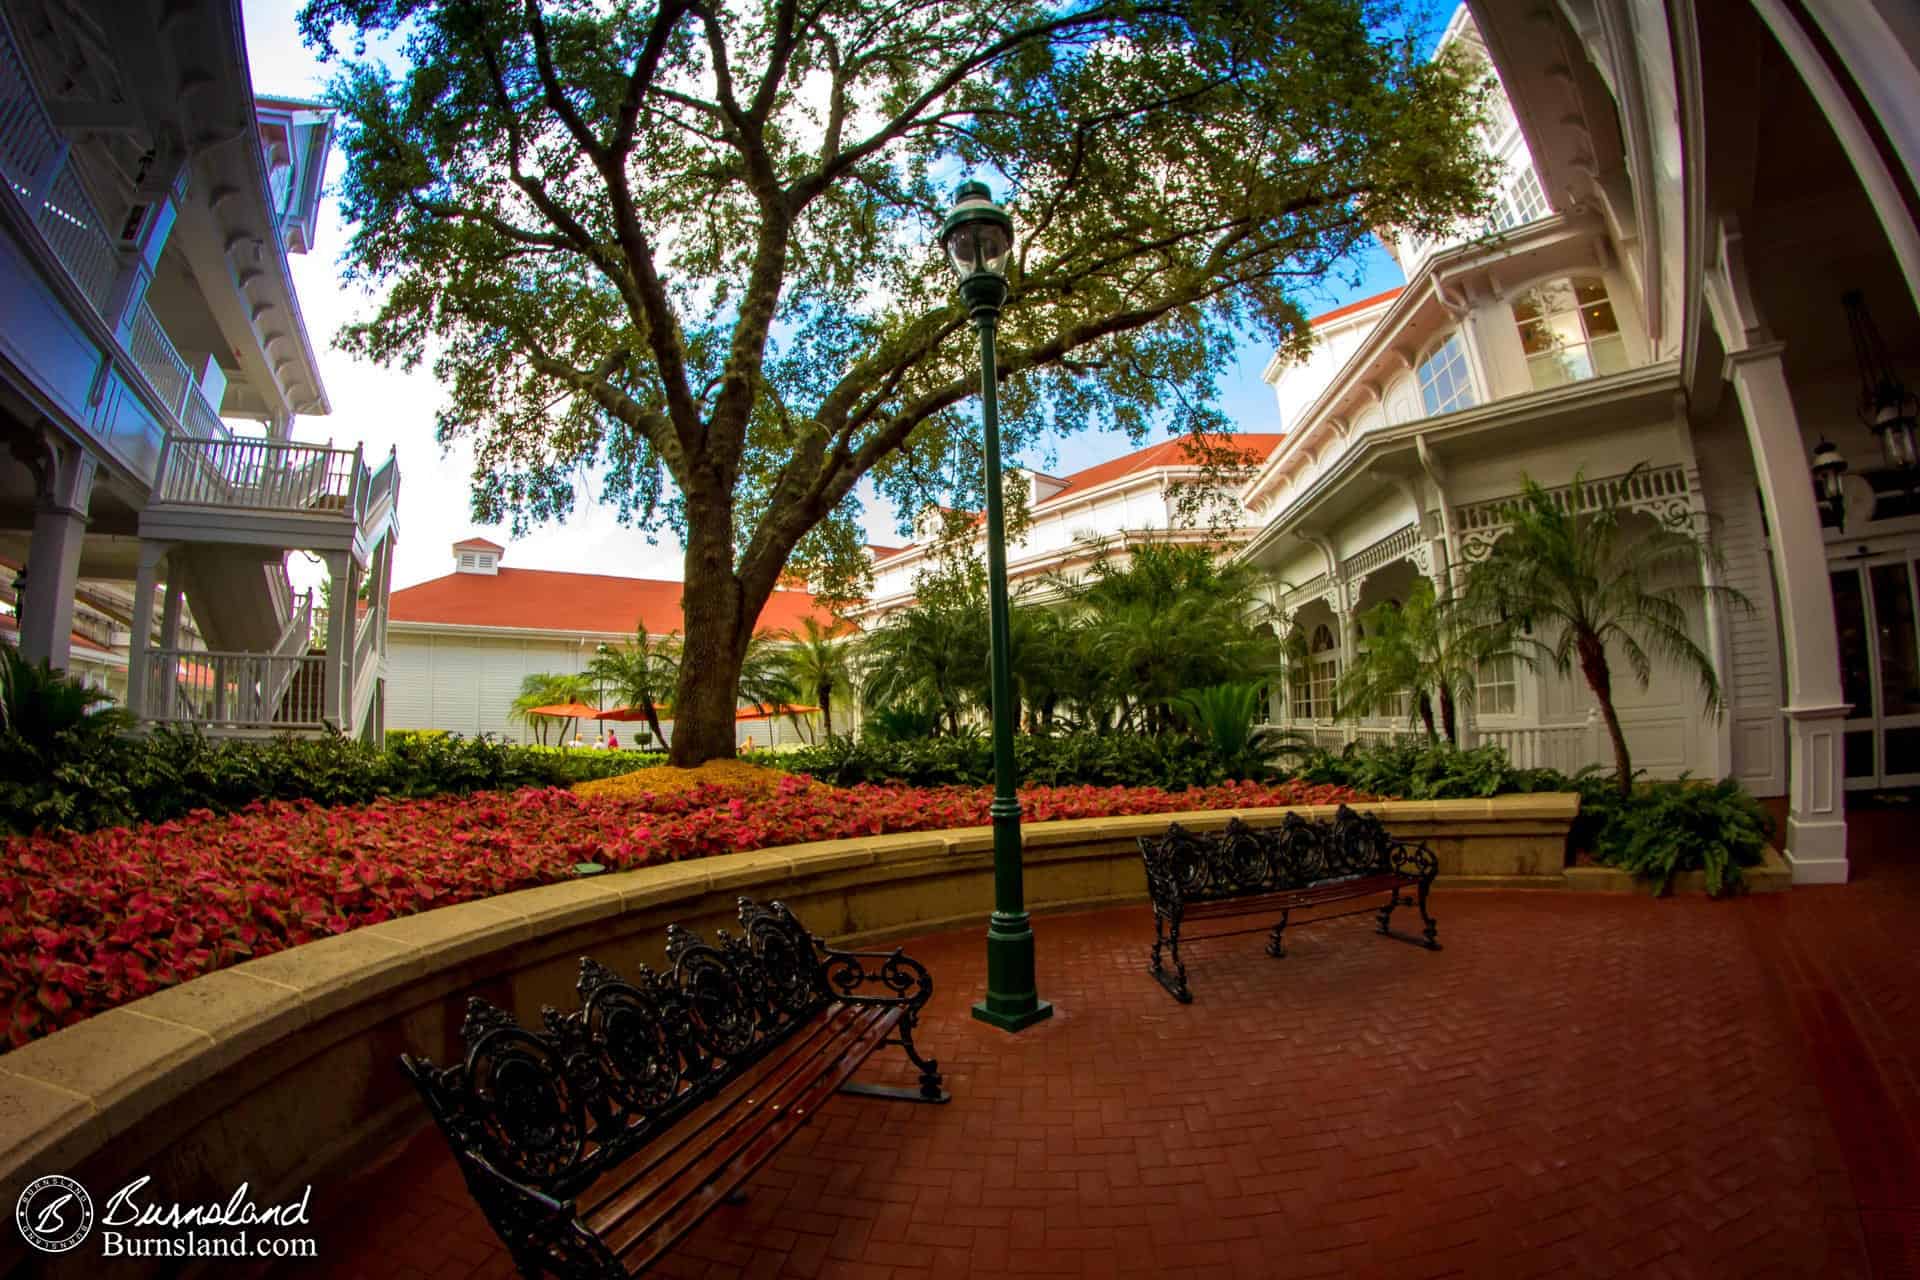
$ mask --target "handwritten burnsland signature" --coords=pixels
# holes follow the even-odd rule
[[[238,1228],[254,1226],[294,1227],[307,1225],[312,1187],[309,1183],[298,1199],[281,1205],[261,1206],[251,1201],[249,1184],[242,1181],[225,1204],[141,1204],[136,1197],[152,1178],[144,1175],[114,1193],[106,1204],[100,1221],[103,1226],[177,1229],[187,1227],[215,1227]],[[48,1207],[47,1213],[59,1209],[58,1201]]]

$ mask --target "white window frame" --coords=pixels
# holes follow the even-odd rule
[[[1481,402],[1473,376],[1467,344],[1461,330],[1455,329],[1431,346],[1415,368],[1415,382],[1423,417],[1429,418],[1474,407]],[[1430,403],[1429,390],[1442,373],[1450,375],[1456,383],[1451,395],[1444,399],[1436,397]]]
[[[1632,358],[1619,308],[1612,297],[1610,283],[1603,273],[1580,273],[1545,277],[1534,282],[1518,292],[1507,308],[1528,374],[1528,390],[1538,391],[1614,375],[1632,367]],[[1527,353],[1524,325],[1539,322],[1551,328],[1553,321],[1570,315],[1575,316],[1582,335],[1580,343],[1536,353]],[[1577,349],[1585,351],[1589,373],[1543,387],[1537,383],[1534,373],[1536,367],[1557,357],[1558,352]],[[1614,320],[1614,331],[1596,336],[1588,331],[1584,308],[1593,302],[1582,303],[1578,296],[1579,286],[1588,282],[1597,285]],[[1548,311],[1543,308],[1534,320],[1522,319],[1515,309],[1523,299],[1538,297],[1543,290],[1563,286],[1573,302],[1571,309]],[[1602,371],[1591,353],[1596,342],[1617,341],[1625,368],[1612,372]]]

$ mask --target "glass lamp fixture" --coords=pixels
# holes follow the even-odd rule
[[[942,225],[940,237],[944,250],[959,279],[962,298],[974,312],[985,308],[996,312],[1006,297],[1005,278],[1014,245],[1013,222],[1006,210],[992,200],[988,187],[980,181],[967,181],[956,189],[952,208]]]
[[[1877,435],[1887,466],[1908,474],[1920,468],[1920,447],[1916,443],[1916,430],[1920,428],[1920,402],[1895,372],[1886,344],[1868,312],[1862,292],[1854,290],[1842,296],[1849,318],[1849,328],[1861,376],[1860,419]]]
[[[1833,527],[1845,527],[1845,504],[1843,479],[1848,469],[1848,462],[1835,445],[1823,438],[1817,443],[1813,452],[1811,468],[1816,496],[1825,514],[1831,517],[1830,522]]]

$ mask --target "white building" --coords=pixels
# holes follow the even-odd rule
[[[1036,587],[1041,578],[1056,574],[1071,578],[1102,551],[1122,559],[1130,542],[1146,536],[1162,541],[1214,543],[1233,547],[1254,533],[1232,488],[1219,485],[1220,469],[1201,465],[1208,460],[1183,439],[1156,444],[1058,478],[1033,471],[1015,471],[1027,493],[1028,524],[1023,535],[1010,541],[1007,549],[1009,582]],[[918,578],[939,566],[941,513],[930,509],[916,526],[917,540],[903,548],[872,547],[873,585],[865,605],[851,614],[866,626],[913,601]],[[1280,445],[1280,434],[1242,432],[1220,442],[1220,450],[1238,454],[1247,470],[1259,465]],[[973,539],[971,554],[985,561],[984,525]]]
[[[1706,718],[1691,680],[1658,669],[1648,690],[1615,680],[1634,762],[1655,775],[1736,776],[1756,794],[1788,796],[1787,851],[1802,882],[1845,879],[1845,790],[1920,783],[1920,581],[1920,488],[1898,408],[1884,412],[1888,448],[1860,420],[1861,383],[1842,295],[1860,290],[1896,370],[1920,387],[1920,113],[1920,22],[1908,0],[1468,0],[1447,38],[1490,59],[1508,101],[1485,142],[1508,163],[1500,217],[1439,244],[1396,244],[1408,284],[1327,319],[1322,346],[1303,366],[1269,368],[1286,436],[1241,496],[1261,528],[1239,553],[1272,574],[1274,600],[1310,646],[1307,667],[1276,700],[1275,719],[1335,741],[1394,733],[1397,723],[1332,724],[1329,687],[1362,642],[1357,620],[1373,603],[1399,599],[1417,574],[1447,585],[1499,538],[1498,507],[1528,476],[1577,503],[1573,478],[1623,494],[1648,520],[1682,518],[1710,524],[1727,559],[1726,581],[1754,602],[1753,612],[1705,608],[1694,622],[1728,696],[1724,718]],[[1607,763],[1584,683],[1506,666],[1484,672],[1472,736],[1505,744],[1523,764]],[[1810,460],[1823,437],[1850,460],[1844,515],[1817,500]]]
[[[682,582],[504,567],[505,547],[477,537],[452,544],[453,572],[391,593],[388,662],[391,681],[386,724],[393,729],[433,729],[531,742],[531,728],[509,717],[526,675],[584,673],[602,646],[631,645],[640,627],[656,640],[682,631]],[[829,619],[805,590],[776,589],[756,625],[757,632],[794,632],[808,616],[825,624]],[[738,721],[737,741],[772,746],[797,734],[785,718],[748,715]],[[611,725],[627,746],[639,745],[647,725],[637,722]],[[662,713],[663,728],[671,739],[671,714]],[[591,741],[599,726],[578,726]]]
[[[25,656],[67,669],[81,640],[83,665],[109,686],[122,666],[129,707],[149,722],[193,722],[216,732],[379,732],[386,591],[398,485],[393,459],[371,467],[358,450],[293,443],[295,416],[330,412],[285,255],[311,249],[331,129],[331,113],[307,101],[256,97],[247,72],[239,0],[0,0],[0,436],[0,557],[25,571],[11,580],[17,642]],[[369,587],[364,619],[343,608],[323,622],[290,588],[284,558],[295,547],[323,556],[341,600]]]

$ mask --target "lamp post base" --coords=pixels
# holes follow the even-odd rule
[[[1053,1013],[1052,1003],[1037,998],[1031,991],[1027,996],[1025,1011],[1003,1011],[995,1008],[991,997],[972,1006],[972,1014],[975,1019],[1008,1032],[1016,1032],[1050,1018]]]
[[[984,999],[973,1006],[974,1018],[1007,1031],[1018,1031],[1052,1016],[1052,1004],[1038,999],[1035,979],[1034,936],[1025,911],[1009,913],[996,911],[990,918],[987,935],[988,955],[987,988]]]

